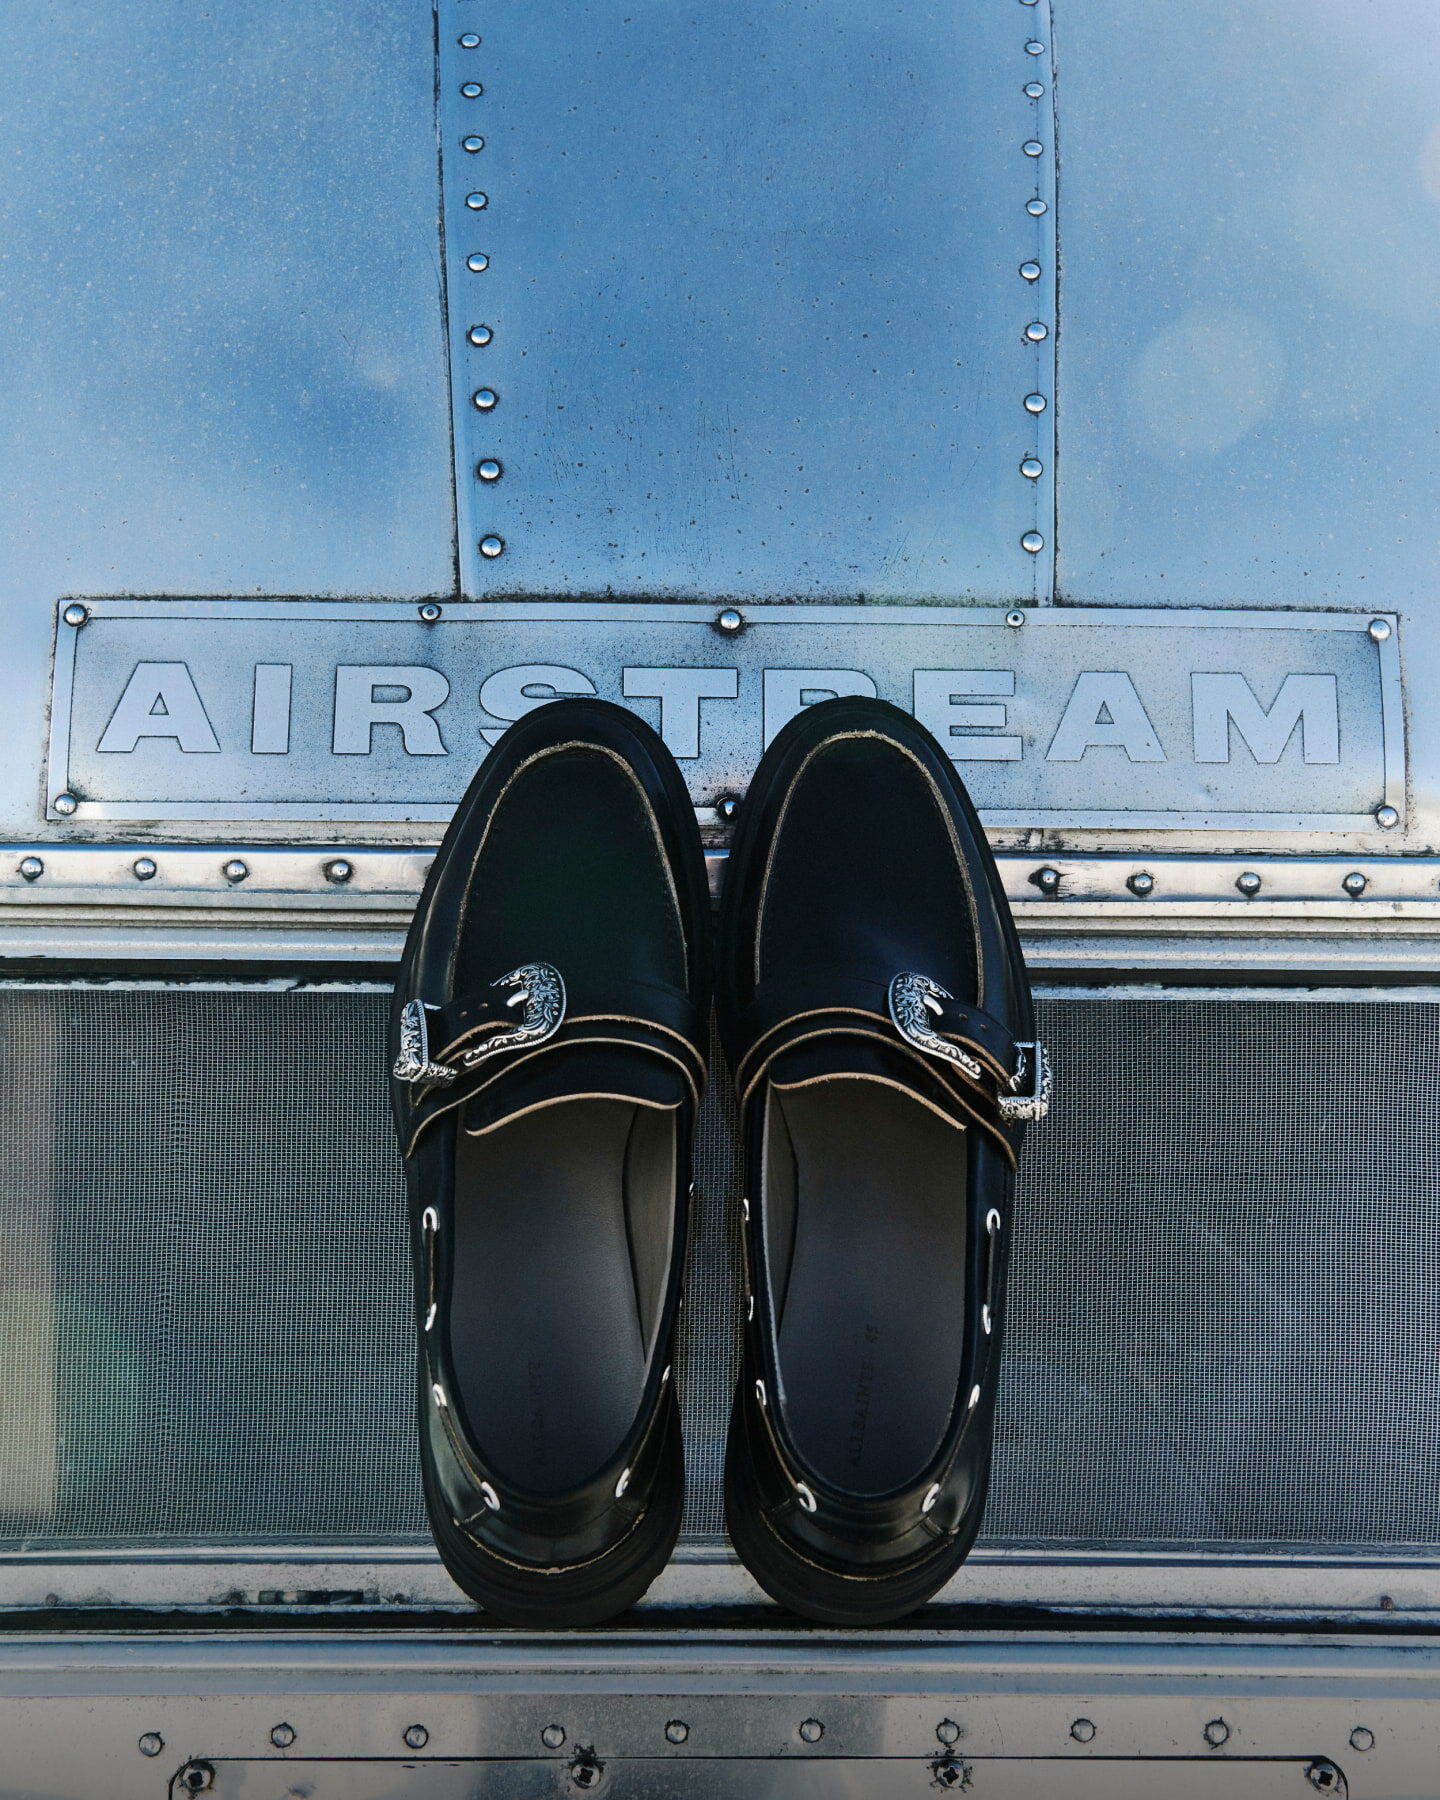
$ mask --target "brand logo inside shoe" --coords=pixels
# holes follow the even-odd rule
[[[847,1448],[851,1466],[858,1466],[862,1458],[876,1368],[875,1360],[867,1356],[858,1365],[854,1407]],[[878,1327],[868,1323],[863,1330],[867,1348],[873,1347],[879,1340],[880,1333]]]
[[[937,1032],[930,1019],[943,1013],[942,1002],[953,998],[949,992],[928,977],[917,973],[905,972],[895,976],[889,987],[889,1010],[892,1021],[907,1041],[925,1053],[952,1062],[973,1080],[981,1080],[982,1068],[979,1062]]]

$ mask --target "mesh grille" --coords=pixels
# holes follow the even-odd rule
[[[1033,1133],[1020,1198],[989,1537],[1012,1542],[1422,1544],[1440,1542],[1440,1456],[1433,1431],[1440,1343],[1433,1271],[1440,1259],[1440,1063],[1433,1006],[1417,1002],[1137,1001],[1078,998],[1045,1003],[1042,1024],[1058,1068],[1053,1118]],[[0,989],[0,1542],[363,1542],[424,1536],[412,1451],[412,1352],[399,1176],[382,1091],[386,997],[378,993]],[[731,1101],[721,1090],[704,1113],[680,1373],[689,1448],[691,1540],[720,1533],[719,1477],[733,1372],[737,1299]]]

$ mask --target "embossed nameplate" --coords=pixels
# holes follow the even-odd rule
[[[560,694],[595,694],[626,704],[658,726],[686,773],[697,807],[743,790],[766,741],[803,705],[837,692],[876,694],[914,713],[946,744],[990,826],[1367,831],[1404,822],[1404,741],[1395,619],[1342,613],[1045,608],[1010,614],[994,608],[772,605],[725,612],[694,604],[464,602],[433,606],[288,600],[111,600],[70,603],[58,609],[47,805],[50,816],[88,819],[443,821],[506,724]]]

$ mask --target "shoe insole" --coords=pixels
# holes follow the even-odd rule
[[[646,1371],[646,1330],[640,1315],[626,1206],[627,1150],[643,1109],[623,1100],[586,1098],[545,1107],[475,1137],[457,1128],[450,1338],[454,1376],[470,1431],[496,1475],[536,1492],[559,1492],[586,1479],[613,1455],[638,1412]]]
[[[786,1418],[798,1450],[816,1472],[852,1492],[877,1495],[916,1479],[939,1446],[954,1406],[963,1350],[967,1135],[897,1089],[870,1080],[840,1078],[772,1093],[770,1180],[784,1181],[788,1159],[792,1191],[766,1213],[784,1225],[785,1199],[793,1198],[793,1240],[779,1313],[778,1360]]]

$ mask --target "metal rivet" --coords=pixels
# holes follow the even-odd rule
[[[1026,203],[1026,212],[1033,217],[1043,216],[1048,210],[1048,203],[1037,196]]]
[[[24,880],[32,882],[38,879],[44,872],[44,862],[39,856],[28,855],[21,859],[18,865],[18,871]]]
[[[1022,146],[1024,153],[1027,157],[1038,158],[1044,153],[1044,145],[1037,140],[1028,140]]]
[[[476,474],[479,479],[486,482],[492,482],[500,478],[503,471],[501,463],[494,459],[484,459],[476,465]]]
[[[1037,459],[1033,457],[1026,457],[1019,466],[1021,474],[1031,480],[1037,480],[1043,473],[1043,464]]]
[[[481,42],[480,36],[472,32],[465,32],[457,40],[460,47],[468,49],[477,48]],[[1023,3],[1033,3],[1033,0],[1023,0]]]
[[[1375,1741],[1374,1732],[1362,1726],[1356,1726],[1349,1735],[1349,1742],[1352,1748],[1360,1752],[1369,1751],[1373,1746]]]
[[[1096,1736],[1096,1727],[1090,1719],[1082,1717],[1073,1721],[1070,1730],[1070,1736],[1076,1741],[1082,1743],[1090,1742]]]
[[[132,872],[138,880],[147,881],[154,878],[158,871],[158,865],[152,857],[143,856],[136,859],[132,865]]]
[[[1044,54],[1046,46],[1040,40],[1030,40],[1024,46],[1026,53],[1032,56],[1038,56]]]
[[[1344,891],[1353,896],[1358,896],[1366,890],[1367,884],[1367,879],[1365,875],[1357,871],[1351,871],[1343,877],[1342,886]]]
[[[689,1733],[689,1726],[683,1721],[677,1719],[667,1722],[665,1729],[665,1737],[671,1744],[680,1744],[687,1740]]]
[[[476,153],[482,150],[484,146],[484,138],[477,135],[468,135],[461,140],[463,150],[469,153]]]
[[[232,884],[237,884],[244,881],[249,873],[248,866],[244,861],[237,858],[227,861],[222,867],[222,873],[225,879]]]
[[[468,209],[477,211],[485,209],[488,205],[488,195],[479,191],[474,191],[466,195],[465,204]]]
[[[802,1740],[808,1743],[814,1743],[819,1741],[823,1735],[824,1728],[821,1722],[812,1717],[803,1721],[799,1727],[799,1734]]]
[[[164,1740],[157,1732],[147,1732],[138,1739],[138,1748],[141,1754],[147,1757],[156,1757],[164,1748]]]
[[[1035,99],[1042,98],[1046,91],[1044,85],[1037,81],[1026,84],[1024,90],[1025,96]]]
[[[335,885],[343,885],[350,881],[354,872],[352,863],[342,857],[325,862],[323,870],[326,880]]]
[[[1386,641],[1391,635],[1391,626],[1388,620],[1377,617],[1371,621],[1367,629],[1368,636],[1377,643]],[[69,620],[69,609],[66,611],[67,622],[74,622]]]
[[[480,540],[479,547],[482,556],[488,559],[498,558],[504,551],[504,541],[497,535],[488,535]]]
[[[498,397],[495,391],[489,388],[481,388],[472,394],[472,403],[478,410],[487,411],[493,409],[497,403]]]
[[[937,1483],[932,1485],[923,1498],[921,1504],[921,1514],[927,1514],[932,1510],[938,1499],[941,1491],[941,1484]]]
[[[1042,321],[1033,321],[1026,326],[1024,334],[1025,338],[1031,342],[1036,343],[1043,342],[1048,336],[1048,328]]]
[[[409,1748],[418,1750],[423,1748],[429,1743],[429,1730],[421,1724],[417,1723],[406,1728],[403,1734],[403,1741]]]
[[[473,324],[467,331],[467,339],[473,346],[484,347],[492,341],[493,335],[492,329],[487,324]]]
[[[569,1778],[573,1785],[585,1790],[590,1790],[598,1787],[603,1779],[603,1766],[594,1756],[593,1750],[579,1750],[569,1768]]]
[[[1044,396],[1037,393],[1033,393],[1025,396],[1023,403],[1026,411],[1037,415],[1042,413],[1046,410],[1047,402]]]
[[[1129,876],[1126,884],[1130,891],[1139,897],[1146,897],[1153,892],[1155,885],[1154,877],[1147,872],[1141,871]]]
[[[940,1742],[950,1746],[956,1743],[962,1734],[961,1728],[957,1722],[947,1718],[939,1723],[936,1728],[936,1735]]]
[[[1382,1610],[1391,1611],[1395,1610],[1396,1603],[1393,1597],[1388,1594],[1381,1594],[1378,1603]]]
[[[53,801],[53,810],[62,816],[70,816],[76,812],[78,805],[77,799],[71,794],[67,792],[56,796]]]
[[[212,1765],[202,1761],[196,1760],[187,1764],[181,1771],[176,1781],[183,1792],[198,1793],[207,1791],[213,1786],[214,1772]]]
[[[462,96],[471,99],[480,97],[483,92],[482,85],[478,82],[470,81],[462,84],[459,90]]]
[[[288,1748],[295,1741],[296,1733],[293,1727],[283,1722],[273,1727],[270,1733],[270,1740],[275,1747],[282,1749]]]
[[[1216,1718],[1207,1723],[1202,1730],[1205,1740],[1212,1748],[1221,1746],[1229,1739],[1231,1732],[1227,1722],[1220,1718]]]
[[[562,1727],[552,1724],[544,1728],[540,1734],[542,1743],[546,1748],[557,1749],[565,1743],[566,1733]]]
[[[429,623],[436,622],[442,615],[443,609],[438,603],[422,603],[417,609],[419,618],[424,622]]]
[[[1262,877],[1254,871],[1244,871],[1237,878],[1235,884],[1238,891],[1247,897],[1252,897],[1260,891],[1262,886]]]
[[[1046,865],[1035,871],[1029,878],[1033,884],[1046,892],[1053,892],[1057,890],[1060,884],[1061,878],[1060,872],[1052,866]]]
[[[1336,1794],[1343,1792],[1345,1788],[1344,1778],[1336,1765],[1327,1759],[1321,1758],[1312,1762],[1306,1769],[1307,1778],[1311,1786],[1318,1791]]]
[[[1024,534],[1020,540],[1022,548],[1031,554],[1037,554],[1044,549],[1045,540],[1040,533],[1033,531]]]
[[[1005,615],[1005,624],[1011,628],[1019,628],[1024,626],[1027,620],[1027,614],[1022,609],[1011,609]]]
[[[1377,808],[1374,815],[1377,824],[1383,829],[1391,829],[1399,823],[1399,812],[1392,806],[1386,804]]]
[[[466,257],[466,266],[472,272],[484,272],[489,266],[489,256],[482,253],[472,253]]]
[[[732,608],[727,608],[718,613],[714,622],[717,629],[727,634],[737,633],[743,629],[745,622],[744,616],[739,610]]]
[[[81,603],[72,603],[65,607],[62,617],[66,624],[78,628],[86,622],[89,616],[88,608]]]
[[[715,809],[720,818],[728,822],[734,818],[738,809],[738,797],[731,795],[725,795],[716,800]]]
[[[1041,264],[1034,261],[1028,261],[1020,265],[1019,272],[1027,282],[1035,282],[1040,279],[1042,272]]]

